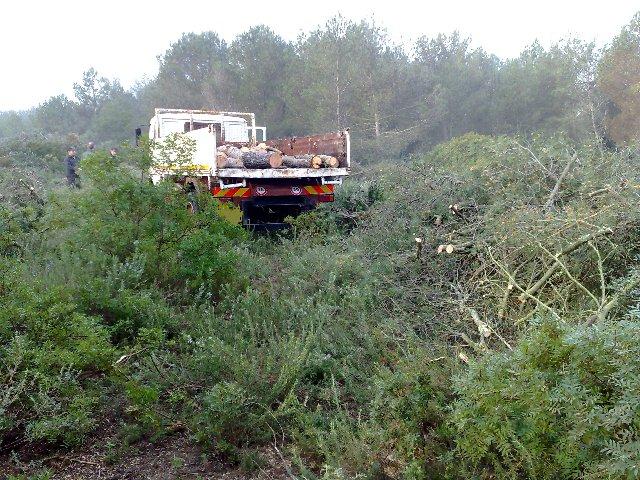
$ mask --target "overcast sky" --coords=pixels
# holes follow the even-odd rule
[[[574,0],[456,0],[442,1],[368,0],[363,2],[350,0],[325,0],[203,1],[197,0],[168,2],[160,0],[44,1],[3,2],[0,24],[0,51],[3,67],[0,77],[0,110],[25,109],[36,105],[51,96],[61,93],[72,94],[72,83],[80,79],[82,72],[92,66],[103,76],[119,79],[126,88],[144,76],[153,76],[157,71],[157,57],[184,32],[215,31],[229,41],[252,25],[266,24],[286,39],[294,40],[299,33],[314,29],[338,13],[350,19],[374,18],[378,24],[385,27],[396,42],[407,44],[422,35],[432,36],[457,30],[472,39],[474,44],[503,58],[517,56],[521,49],[537,39],[545,46],[570,35],[605,45],[640,8],[640,1],[612,0],[605,3]]]

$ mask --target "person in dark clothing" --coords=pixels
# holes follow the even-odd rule
[[[76,150],[72,147],[67,150],[67,157],[65,158],[66,168],[66,173],[68,184],[71,187],[78,188],[79,186],[78,177],[76,171],[78,164],[79,160],[76,154]]]

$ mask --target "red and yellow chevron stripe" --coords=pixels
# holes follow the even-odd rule
[[[251,193],[249,187],[230,188],[222,189],[219,187],[213,187],[212,192],[214,197],[219,198],[223,197],[224,198],[237,197],[244,198],[249,197]]]
[[[305,192],[306,190],[307,195],[316,195],[333,194],[334,189],[334,185],[313,185],[311,186],[304,186]]]

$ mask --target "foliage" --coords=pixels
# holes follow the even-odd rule
[[[150,150],[123,150],[122,156],[132,163],[123,163],[100,151],[82,161],[83,189],[78,191],[57,190],[46,200],[27,190],[26,197],[3,198],[0,237],[2,244],[0,295],[0,380],[4,387],[0,415],[0,441],[77,444],[104,419],[104,395],[115,395],[131,417],[144,426],[149,435],[163,426],[151,408],[159,398],[150,394],[154,387],[121,379],[135,373],[114,363],[118,349],[157,352],[183,321],[179,307],[184,303],[215,302],[224,288],[231,292],[245,287],[236,270],[237,258],[232,242],[243,242],[245,232],[220,220],[210,198],[204,195],[199,213],[187,213],[184,196],[170,184],[154,186],[134,168],[150,166]],[[46,171],[49,152],[59,148],[55,140],[35,139],[4,144],[11,161],[37,161]]]
[[[208,295],[219,290],[223,284],[233,282],[235,257],[229,239],[240,239],[245,235],[243,231],[220,220],[211,197],[204,194],[200,199],[200,211],[194,214],[188,212],[183,192],[170,183],[155,186],[142,177],[133,175],[128,168],[104,152],[91,155],[81,165],[81,174],[95,186],[77,194],[73,192],[60,193],[51,199],[56,208],[49,212],[47,220],[61,231],[73,229],[74,235],[49,238],[60,250],[76,252],[83,260],[95,262],[96,252],[104,259],[112,259],[122,265],[121,269],[137,271],[139,281],[131,286],[158,285],[178,295],[189,295],[201,291]]]
[[[156,106],[175,108],[209,108],[222,110],[231,108],[231,102],[228,93],[231,86],[231,79],[228,56],[228,45],[215,32],[205,32],[201,34],[190,33],[183,35],[179,40],[172,44],[159,60],[159,70],[157,81],[162,99],[157,99]]]
[[[2,274],[0,286],[0,382],[4,387],[0,410],[0,438],[23,431],[29,440],[63,441],[68,444],[78,443],[84,435],[93,429],[96,421],[94,407],[98,400],[98,394],[88,377],[96,377],[108,370],[114,351],[109,342],[107,332],[97,318],[85,315],[73,304],[69,295],[61,287],[50,287],[35,281],[26,282],[24,267],[10,261],[3,261],[0,267]]]
[[[602,144],[631,145],[637,136],[635,89],[638,79],[637,17],[630,21],[608,47],[598,50],[593,44],[569,37],[545,48],[536,42],[526,47],[517,58],[501,59],[482,49],[472,47],[472,41],[456,32],[417,39],[405,54],[405,48],[393,42],[383,27],[372,20],[354,22],[337,15],[322,26],[302,34],[294,41],[287,41],[264,25],[253,26],[227,43],[216,32],[185,33],[159,57],[158,76],[144,79],[126,91],[116,79],[108,79],[90,67],[74,85],[74,98],[61,95],[52,97],[28,112],[5,112],[0,119],[0,138],[31,130],[63,134],[73,132],[82,136],[83,141],[119,142],[129,138],[134,127],[147,124],[154,107],[193,108],[256,112],[259,124],[266,124],[271,136],[300,135],[350,127],[354,135],[354,151],[363,162],[375,163],[378,158],[396,159],[409,153],[421,153],[441,142],[469,132],[488,134],[529,134],[536,131],[551,133],[562,131],[575,140],[595,139]]]
[[[469,467],[468,475],[478,475],[482,478],[637,478],[640,453],[638,446],[638,406],[640,359],[636,338],[639,333],[638,312],[634,311],[629,319],[616,322],[572,326],[549,319],[539,321],[521,340],[514,352],[487,355],[471,365],[468,371],[456,378],[455,387],[458,397],[453,406],[452,420],[456,429],[456,451]]]
[[[570,40],[544,49],[535,43],[516,59],[503,62],[456,34],[419,39],[410,58],[373,22],[354,23],[339,17],[291,43],[264,27],[255,27],[227,44],[212,32],[184,35],[161,56],[158,76],[128,91],[90,69],[76,87],[74,99],[56,96],[1,130],[13,136],[0,144],[0,378],[0,442],[19,453],[36,445],[79,444],[111,417],[121,420],[120,433],[105,447],[112,462],[142,438],[155,441],[185,429],[204,451],[252,469],[259,463],[256,452],[270,449],[292,460],[304,478],[634,478],[637,461],[637,352],[632,340],[637,334],[638,311],[624,318],[640,280],[635,267],[640,248],[637,196],[639,157],[633,147],[611,150],[602,138],[614,116],[601,102],[616,98],[623,82],[606,75],[619,68],[618,40],[604,56],[593,82],[599,55],[590,44]],[[188,192],[173,182],[149,183],[148,167],[176,168],[193,154],[193,145],[175,136],[160,144],[123,147],[115,159],[100,149],[80,163],[81,190],[61,188],[63,149],[90,138],[106,141],[127,135],[127,123],[144,124],[152,106],[246,108],[268,120],[269,131],[296,134],[353,126],[354,148],[368,164],[337,191],[335,201],[292,220],[292,230],[269,236],[254,235],[221,220],[211,195]],[[48,133],[15,136],[22,124]],[[625,135],[615,139],[620,145],[631,140],[633,128],[625,121]],[[200,208],[188,213],[186,203],[194,199]]]
[[[625,26],[605,53],[599,65],[597,79],[599,87],[607,101],[605,124],[607,136],[618,145],[637,143],[640,132],[640,124],[638,120],[640,108],[638,97],[640,90],[640,20],[640,13],[637,13],[628,26]]]
[[[438,352],[429,352],[418,350],[412,355],[408,355],[393,369],[383,368],[375,380],[376,395],[372,412],[375,423],[382,432],[383,441],[378,454],[380,461],[386,463],[385,467],[387,471],[403,471],[406,478],[446,478],[446,465],[451,459],[452,441],[455,436],[449,424],[449,405],[454,397],[449,375],[457,369],[445,355],[435,356]],[[398,452],[391,462],[388,458],[388,451]]]

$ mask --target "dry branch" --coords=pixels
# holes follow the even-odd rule
[[[519,300],[524,303],[528,297],[532,297],[551,277],[561,266],[558,260],[559,258],[572,252],[588,242],[599,236],[612,233],[611,229],[607,227],[604,227],[590,234],[584,235],[577,240],[560,251],[553,256],[554,262],[538,280],[536,283],[521,293]]]
[[[601,322],[605,320],[609,314],[620,302],[627,295],[640,284],[640,274],[636,273],[619,291],[610,297],[609,301],[602,306],[597,313],[596,316],[597,321]]]
[[[570,157],[565,167],[558,178],[550,194],[546,203],[545,202],[544,210],[548,210],[552,207],[559,192],[562,183],[568,174],[573,164],[577,158],[576,154],[570,155]]]

